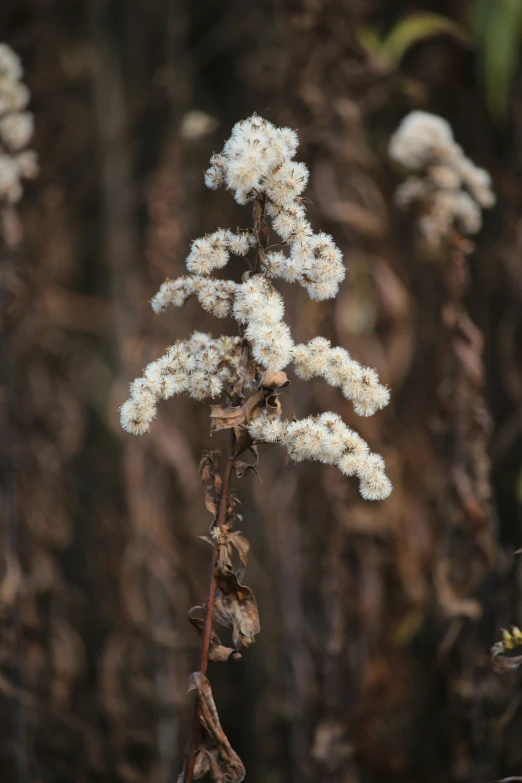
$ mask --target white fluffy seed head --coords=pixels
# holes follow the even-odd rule
[[[30,97],[29,89],[21,82],[23,72],[20,60],[7,44],[0,44],[0,203],[14,204],[20,200],[23,192],[21,180],[34,178],[39,174],[36,153],[24,149],[32,139],[34,125],[32,113],[24,111]]]
[[[269,197],[274,204],[281,206],[291,206],[297,197],[302,194],[308,181],[309,173],[305,164],[298,162],[286,160],[279,167],[266,177],[264,187]]]
[[[208,186],[215,189],[225,182],[240,204],[256,199],[265,205],[265,216],[286,246],[280,250],[267,250],[258,274],[246,273],[241,284],[209,276],[226,265],[231,253],[243,258],[258,241],[253,230],[219,230],[193,241],[186,263],[190,274],[173,281],[165,281],[151,303],[158,313],[171,304],[182,306],[190,296],[195,296],[203,309],[221,318],[232,313],[240,325],[240,336],[215,338],[201,331],[169,347],[164,355],[146,367],[143,375],[131,384],[130,398],[121,408],[122,427],[137,434],[146,432],[156,413],[157,402],[183,392],[197,400],[219,397],[226,385],[229,394],[239,381],[245,340],[249,342],[258,380],[264,370],[279,372],[292,360],[297,375],[304,379],[320,375],[354,401],[355,410],[366,416],[388,403],[388,390],[380,384],[376,372],[360,365],[342,348],[332,347],[328,339],[318,336],[306,344],[295,345],[284,317],[284,301],[269,280],[279,278],[302,285],[314,299],[321,300],[335,295],[345,274],[342,256],[331,236],[322,232],[314,235],[301,198],[309,174],[304,164],[293,161],[298,139],[293,130],[277,128],[256,115],[235,125],[222,153],[213,156],[205,178]],[[368,444],[336,414],[330,412],[289,423],[265,409],[247,425],[249,434],[256,443],[280,443],[294,462],[308,459],[339,468],[346,475],[360,477],[362,495],[372,499],[386,496],[392,487],[385,475],[383,458],[370,453]]]
[[[20,112],[11,114],[0,119],[0,137],[3,143],[13,152],[17,152],[24,148],[29,142],[33,134],[34,126],[33,114],[27,112]]]
[[[231,253],[238,256],[245,256],[250,248],[255,245],[256,242],[254,234],[246,231],[235,234],[230,234],[228,241],[228,246]]]
[[[455,226],[461,233],[472,235],[480,230],[482,221],[481,208],[489,208],[496,202],[491,187],[491,178],[485,170],[479,168],[464,155],[463,151],[454,141],[451,127],[444,119],[424,112],[412,112],[406,117],[390,140],[389,153],[391,158],[403,165],[420,172],[423,176],[409,177],[398,188],[395,195],[395,201],[402,209],[418,202],[422,205],[424,213],[419,221],[419,227],[430,243],[436,245],[449,236]]]
[[[367,443],[358,435],[348,428],[336,414],[328,412],[315,419],[309,417],[305,419],[284,424],[283,434],[280,441],[287,451],[290,458],[295,461],[314,460],[338,467],[341,472],[348,477],[357,476],[360,481],[360,493],[368,499],[383,499],[390,494],[392,486],[384,471],[384,460],[379,455],[370,453]],[[252,423],[249,431],[256,440],[263,440],[263,423]]]
[[[402,165],[412,169],[420,169],[432,162],[444,162],[457,156],[457,146],[454,141],[451,127],[447,121],[440,117],[423,111],[413,111],[404,118],[396,131],[390,139],[389,148],[389,156]]]
[[[11,48],[6,43],[0,43],[0,78],[13,83],[19,82],[23,76],[23,70],[21,60]]]
[[[371,501],[384,500],[391,494],[393,488],[391,482],[387,476],[382,473],[378,473],[369,480],[360,481],[360,493],[363,499]]]
[[[248,427],[249,432],[252,438],[257,442],[274,443],[282,441],[285,430],[285,425],[279,416],[273,415],[263,411],[259,416],[251,421]]]

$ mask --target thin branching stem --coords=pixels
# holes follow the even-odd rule
[[[206,675],[212,628],[213,611],[217,588],[217,576],[216,551],[214,547],[212,554],[211,570],[207,598],[205,604],[205,617],[200,652],[200,662],[199,671]],[[225,527],[228,502],[230,480],[233,464],[235,444],[235,430],[231,429],[229,444],[224,470],[216,523],[220,531],[224,531]],[[196,693],[194,700],[191,729],[185,764],[185,775],[182,783],[192,783],[195,763],[195,752],[198,744],[200,732],[200,711],[198,697]]]

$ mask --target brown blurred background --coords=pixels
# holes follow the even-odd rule
[[[178,776],[189,727],[188,675],[197,665],[197,640],[185,614],[204,597],[209,552],[199,540],[210,522],[196,470],[201,449],[223,446],[224,437],[210,438],[206,405],[180,398],[163,404],[149,436],[138,439],[121,432],[117,411],[133,378],[170,343],[196,329],[221,333],[223,326],[190,301],[184,310],[153,316],[148,303],[165,277],[181,275],[190,240],[219,226],[247,226],[251,217],[225,193],[205,190],[202,172],[236,121],[253,112],[299,129],[300,152],[311,171],[309,216],[314,228],[329,231],[344,251],[349,274],[336,301],[312,304],[298,287],[284,288],[293,335],[301,341],[320,333],[349,349],[354,357],[376,368],[393,392],[390,408],[370,419],[359,420],[338,393],[321,382],[293,382],[284,402],[287,415],[336,410],[385,456],[396,492],[383,504],[363,503],[354,484],[330,467],[288,464],[275,448],[261,452],[260,478],[237,482],[252,557],[247,580],[259,599],[262,632],[240,661],[209,671],[224,728],[252,783],[484,782],[522,773],[522,685],[518,674],[493,674],[488,653],[502,626],[522,622],[521,570],[512,552],[522,545],[522,131],[520,50],[522,2],[493,0],[394,3],[378,0],[1,0],[0,37],[22,56],[31,93],[42,174],[28,189],[19,211],[22,241],[1,259],[7,304],[3,317],[1,384],[2,417],[0,609],[0,777],[3,783],[171,783]],[[487,216],[472,257],[466,307],[478,328],[462,361],[476,385],[461,407],[468,416],[463,461],[454,450],[455,412],[449,339],[443,323],[445,259],[422,244],[412,217],[399,214],[391,198],[399,177],[386,158],[387,141],[401,118],[415,107],[447,117],[467,155],[492,173],[498,204]]]

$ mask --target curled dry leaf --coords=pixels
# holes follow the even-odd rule
[[[498,642],[492,646],[491,653],[492,669],[498,673],[505,673],[514,671],[522,665],[522,633],[518,627],[513,626],[510,632],[505,629],[502,629],[503,640]]]
[[[251,589],[240,583],[234,572],[226,573],[220,570],[217,577],[218,591],[214,606],[214,620],[227,627],[233,627],[233,642],[236,647],[242,646],[247,647],[253,643],[255,635],[260,632],[260,625],[256,599]]]
[[[219,541],[215,540],[206,535],[199,538],[209,544],[217,550],[216,559],[217,566],[220,571],[224,573],[229,573],[234,571],[232,560],[235,551],[239,557],[242,566],[235,573],[240,580],[245,573],[248,562],[248,556],[250,548],[250,544],[240,531],[228,531],[225,533],[219,531]]]
[[[242,535],[240,531],[232,531],[227,536],[225,542],[227,553],[227,561],[226,566],[223,558],[223,566],[221,570],[227,571],[231,566],[233,552],[232,549],[235,549],[241,561],[241,569],[236,572],[239,579],[244,575],[248,562],[248,557],[250,549],[250,542]],[[217,561],[220,562],[221,558]]]
[[[265,402],[265,406],[268,411],[271,415],[280,416],[282,412],[281,404],[277,394],[274,393],[267,396]]]
[[[235,459],[233,464],[236,475],[238,478],[242,478],[250,471],[259,477],[257,470],[257,465],[259,461],[259,456],[257,447],[255,445],[251,445],[247,448],[254,454],[254,463],[249,463],[242,460]]]
[[[261,377],[259,384],[260,388],[275,388],[277,389],[286,388],[290,382],[285,372],[281,371],[275,372],[270,370],[266,370]]]
[[[199,471],[201,478],[201,482],[204,483],[212,479],[214,484],[218,483],[220,485],[216,488],[219,492],[221,485],[221,481],[218,458],[218,452],[214,451],[204,453],[199,465]]]
[[[259,618],[256,600],[251,589],[240,583],[246,570],[250,545],[246,538],[238,531],[228,532],[220,531],[218,541],[206,536],[200,537],[217,550],[216,561],[218,589],[214,606],[214,619],[221,624],[233,628],[233,642],[236,647],[240,646],[249,647],[254,641],[254,637],[260,630]],[[239,557],[242,566],[235,572],[232,561],[234,550]]]
[[[217,634],[212,629],[210,640],[208,659],[214,662],[225,662],[230,659],[234,660],[238,660],[243,656],[233,648],[228,648],[222,644]],[[205,623],[204,619],[197,617],[198,612],[205,612],[204,606],[195,606],[188,613],[188,618],[190,622],[196,630],[200,638],[202,637]]]
[[[244,419],[247,425],[260,414],[260,410],[264,405],[265,395],[265,391],[258,391],[256,394],[247,399],[243,406],[244,415]]]
[[[238,371],[238,380],[235,385],[233,391],[235,393],[242,393],[244,389],[250,389],[254,387],[256,370],[256,364],[252,356],[252,350],[249,341],[245,339],[242,343]]]
[[[495,672],[502,674],[517,670],[522,664],[522,652],[518,655],[511,655],[507,654],[501,641],[492,646],[491,651],[491,657],[492,667]]]
[[[248,430],[245,426],[240,425],[240,426],[234,428],[234,430],[236,441],[236,445],[234,457],[235,458],[251,447],[253,443],[253,440]]]
[[[245,421],[245,414],[242,406],[233,406],[227,405],[223,406],[217,405],[212,405],[210,414],[211,432],[213,432],[238,426]]]
[[[218,503],[222,485],[222,481],[219,469],[218,456],[218,452],[205,452],[199,466],[199,471],[202,483],[210,480],[212,482],[205,487],[205,505],[207,509],[215,518],[217,514]]]
[[[196,750],[196,759],[194,773],[194,778],[199,779],[209,772],[216,783],[227,781],[231,783],[241,783],[245,776],[245,769],[241,760],[232,748],[221,726],[209,681],[200,671],[191,674],[189,682],[189,690],[196,690],[199,704],[199,711],[202,730],[201,740]]]

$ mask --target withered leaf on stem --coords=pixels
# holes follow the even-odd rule
[[[224,626],[233,628],[233,642],[236,647],[242,646],[247,647],[253,643],[255,635],[260,632],[260,624],[256,599],[251,589],[240,583],[236,575],[232,572],[226,572],[219,569],[217,578],[218,590],[214,606],[214,619]]]
[[[259,456],[257,447],[254,445],[249,446],[250,451],[254,454],[254,462],[250,463],[242,460],[235,459],[233,464],[236,475],[238,478],[242,478],[250,471],[259,477],[257,470],[257,465],[259,461]]]
[[[261,406],[264,406],[265,395],[263,391],[259,391],[246,400],[243,406],[244,418],[246,424],[249,424],[251,420],[256,418],[260,413]]]
[[[244,389],[248,389],[252,388],[255,380],[255,370],[256,366],[251,353],[251,347],[248,340],[243,340],[238,368],[238,380],[233,389],[234,393],[241,393]]]
[[[201,477],[201,482],[204,483],[210,479],[210,478],[215,479],[215,477],[219,475],[219,471],[218,452],[214,451],[209,452],[204,452],[200,462],[198,471]]]
[[[243,656],[233,648],[228,648],[222,644],[217,634],[212,629],[210,640],[208,659],[213,662],[225,662],[230,659],[234,660],[238,660]],[[196,606],[189,610],[188,615],[189,620],[196,630],[200,638],[202,637],[205,623],[204,619],[196,616],[198,612],[204,613],[206,607],[202,606]]]
[[[205,507],[213,516],[215,520],[217,513],[218,505],[218,501],[216,497],[215,489],[213,485],[208,485],[205,489]]]
[[[520,654],[509,653],[502,642],[496,642],[491,648],[491,661],[493,670],[498,673],[503,674],[517,670],[522,664],[522,646],[519,649]]]
[[[199,466],[199,471],[201,478],[201,482],[204,483],[209,480],[212,480],[212,484],[206,487],[206,495],[215,503],[220,494],[222,485],[222,479],[220,474],[218,458],[219,452],[214,451],[204,453]],[[214,513],[210,507],[210,510]]]
[[[282,411],[281,404],[277,394],[274,393],[267,396],[265,402],[265,406],[269,413],[276,416],[280,416]]]
[[[241,783],[245,776],[245,769],[241,760],[232,748],[221,726],[211,689],[209,681],[200,671],[191,674],[189,682],[189,690],[196,690],[199,704],[199,711],[202,730],[202,738],[196,750],[196,758],[194,778],[198,779],[209,772],[216,783],[227,780],[231,783]]]
[[[231,563],[232,552],[230,547],[232,547],[236,550],[242,565],[241,571],[236,573],[239,579],[245,572],[248,562],[248,558],[250,547],[249,541],[242,535],[240,531],[233,531],[228,534],[227,539],[229,562]]]
[[[235,549],[241,563],[240,569],[235,572],[239,580],[245,573],[248,562],[248,558],[250,547],[249,541],[242,535],[241,531],[228,531],[225,533],[219,532],[219,540],[214,540],[208,536],[200,536],[199,538],[204,541],[217,550],[216,561],[219,571],[226,574],[234,572],[232,560]]]
[[[228,406],[212,405],[210,415],[211,431],[214,432],[224,429],[235,427],[241,424],[245,419],[245,414],[242,406]]]
[[[234,457],[238,456],[252,446],[253,440],[247,428],[242,425],[234,427],[234,431],[236,440]]]
[[[259,386],[262,388],[286,388],[290,383],[289,379],[284,371],[275,372],[271,370],[265,370],[259,382]]]

